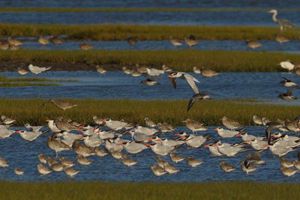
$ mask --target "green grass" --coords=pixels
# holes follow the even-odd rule
[[[260,8],[256,7],[236,8],[232,7],[218,8],[177,8],[157,7],[150,7],[146,8],[140,7],[132,7],[128,8],[122,7],[101,7],[103,8],[81,7],[74,8],[68,7],[1,7],[0,12],[4,13],[17,12],[266,12],[273,8]],[[285,12],[293,12],[300,11],[300,8],[284,8],[279,10],[280,12],[284,11]]]
[[[96,200],[100,199],[111,200],[136,200],[147,199],[151,200],[170,199],[174,200],[191,199],[219,200],[228,199],[238,199],[242,200],[247,199],[263,200],[268,199],[297,199],[300,194],[300,184],[283,183],[281,184],[265,183],[243,182],[230,182],[208,183],[119,183],[97,182],[86,182],[42,183],[22,183],[2,182],[0,185],[0,199],[13,200],[19,199],[26,200],[83,200]]]
[[[73,25],[51,24],[8,24],[2,23],[0,26],[0,36],[35,36],[37,37],[43,35],[67,35],[69,39],[81,39],[104,40],[124,40],[131,36],[135,37],[140,40],[168,40],[172,36],[179,39],[183,39],[191,34],[195,35],[199,40],[245,40],[249,39],[268,40],[274,40],[279,31],[279,27],[262,27],[240,26],[177,26],[155,25],[131,25],[109,24]],[[299,40],[300,38],[299,29],[290,29],[283,34],[292,40]]]
[[[49,101],[37,99],[0,99],[0,113],[17,119],[18,125],[22,125],[28,122],[32,124],[45,124],[47,119],[52,119],[61,116],[69,118],[82,123],[92,123],[92,117],[95,115],[119,120],[123,119],[129,122],[143,124],[146,116],[157,122],[161,122],[165,121],[175,125],[181,125],[184,119],[189,118],[202,121],[208,125],[220,125],[221,119],[224,115],[240,121],[243,125],[252,125],[252,117],[254,114],[267,117],[274,121],[278,118],[285,119],[292,119],[300,115],[300,106],[291,106],[271,105],[248,103],[245,101],[239,102],[215,100],[197,102],[189,113],[186,112],[187,101],[181,100],[174,100],[170,101],[158,100],[145,101],[139,100],[68,100],[77,104],[79,106],[66,111],[60,110]]]
[[[171,66],[174,70],[183,71],[191,71],[193,66],[204,67],[213,69],[222,72],[234,71],[239,72],[245,71],[254,72],[269,72],[282,70],[279,65],[279,62],[289,59],[295,63],[300,63],[300,58],[298,54],[272,53],[263,52],[229,51],[209,51],[187,50],[170,50],[166,51],[162,50],[152,51],[148,50],[148,51],[125,50],[121,51],[92,50],[88,51],[76,50],[72,51],[64,50],[53,51],[49,50],[21,50],[13,52],[5,51],[1,52],[0,57],[0,61],[3,66],[7,65],[6,70],[15,70],[21,63],[32,63],[36,65],[49,66],[53,66],[53,70],[95,70],[95,65],[98,64],[103,65],[108,69],[120,69],[125,65],[134,66],[137,64],[156,67],[160,67],[164,64]]]

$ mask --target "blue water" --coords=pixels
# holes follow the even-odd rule
[[[289,8],[300,7],[300,2],[292,0],[255,0],[232,0],[228,1],[220,0],[112,0],[114,1],[106,0],[84,0],[86,1],[78,0],[67,1],[55,0],[0,0],[0,6],[13,7],[193,7],[247,7],[284,8]]]
[[[234,12],[178,12],[180,13],[172,12],[96,12],[63,13],[24,13],[20,12],[14,13],[0,13],[0,21],[3,23],[38,23],[71,24],[88,24],[111,23],[134,24],[139,24],[143,25],[148,24],[177,25],[246,25],[269,26],[276,26],[276,24],[272,21],[270,13],[264,12],[246,12],[242,11]],[[294,11],[290,11],[288,12],[280,12],[280,18],[284,18],[289,20],[295,24],[300,24],[300,12]]]
[[[202,147],[197,149],[188,148],[184,145],[176,150],[177,153],[185,157],[192,156],[205,162],[196,168],[191,168],[184,162],[176,164],[171,163],[181,171],[178,174],[159,177],[154,176],[150,170],[150,166],[155,163],[155,154],[149,149],[148,149],[136,155],[129,155],[134,159],[138,161],[138,164],[132,167],[126,167],[119,161],[109,156],[102,158],[92,156],[93,163],[88,166],[80,166],[78,163],[74,168],[81,171],[74,179],[76,180],[123,181],[153,181],[192,182],[214,181],[235,180],[251,180],[267,182],[299,182],[299,173],[292,177],[286,177],[281,174],[279,161],[277,157],[273,156],[269,150],[263,151],[262,157],[267,163],[259,167],[256,172],[246,175],[240,168],[240,161],[246,158],[248,153],[253,152],[249,147],[247,151],[238,154],[237,156],[232,158],[222,157],[212,157],[207,149]],[[39,137],[35,142],[27,142],[17,135],[13,135],[11,138],[0,140],[1,147],[1,151],[0,155],[8,160],[10,167],[5,169],[0,169],[0,180],[31,181],[56,181],[71,180],[63,172],[50,174],[45,176],[40,176],[35,168],[38,163],[38,154],[42,153],[54,157],[55,153],[47,148],[47,138],[50,134],[46,134]],[[238,169],[231,173],[224,173],[219,167],[219,162],[223,160],[232,164]],[[250,133],[257,136],[264,136],[264,129],[256,127],[247,127],[246,130]],[[26,173],[22,176],[16,176],[13,171],[16,166],[22,168]],[[213,129],[215,127],[210,127],[209,131],[198,133],[201,134],[208,134],[217,139],[219,139]],[[71,152],[64,152],[59,156],[65,156],[73,160],[76,158],[75,153]],[[297,156],[297,150],[290,153],[285,157],[291,160],[296,160]],[[223,140],[223,142],[236,143],[241,142],[241,139],[235,138]],[[162,137],[174,138],[174,135],[169,133]],[[169,157],[165,157],[166,160],[170,161]],[[175,131],[183,130],[182,127]]]
[[[146,77],[132,77],[121,72],[116,71],[112,71],[102,76],[96,72],[88,71],[64,72],[52,72],[50,71],[37,76],[33,75],[28,75],[25,77],[42,77],[54,79],[66,79],[64,80],[74,79],[78,82],[61,82],[62,86],[39,87],[0,88],[0,97],[13,98],[84,98],[107,99],[143,99],[147,100],[154,99],[188,99],[194,94],[184,79],[178,79],[177,89],[173,89],[168,79],[165,75],[158,79],[160,85],[149,87],[140,83]],[[278,103],[287,103],[278,99],[278,93],[287,91],[278,83],[282,80],[282,76],[289,78],[300,84],[300,78],[294,74],[286,73],[221,73],[220,75],[212,78],[204,78],[199,75],[193,75],[200,80],[199,87],[201,91],[207,92],[213,99],[254,99],[267,102]],[[1,72],[0,76],[15,77],[20,77],[16,72]],[[295,104],[299,105],[300,101],[296,100],[287,104]],[[296,96],[300,94],[299,90],[294,91]]]

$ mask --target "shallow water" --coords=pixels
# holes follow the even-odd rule
[[[143,99],[147,100],[154,99],[189,99],[193,94],[185,80],[178,79],[177,89],[173,89],[166,75],[158,79],[160,84],[152,87],[146,86],[140,83],[146,77],[132,77],[119,71],[112,71],[102,76],[96,72],[88,71],[64,72],[52,72],[50,71],[37,76],[31,75],[27,75],[27,77],[42,77],[54,79],[63,79],[67,80],[71,79],[78,80],[75,82],[62,82],[60,86],[34,87],[0,88],[0,97],[13,98],[84,98],[107,99]],[[284,73],[221,73],[220,75],[212,78],[204,78],[199,75],[195,75],[200,81],[199,87],[201,91],[207,92],[215,99],[253,99],[268,102],[293,105],[300,104],[298,100],[292,102],[288,102],[278,99],[278,93],[287,91],[279,83],[283,76],[291,79],[300,84],[300,78],[294,74]],[[16,72],[1,72],[0,76],[16,77],[20,77]],[[295,90],[295,96],[299,95],[300,91]]]
[[[113,50],[170,50],[179,49],[177,50],[186,49],[190,48],[185,44],[179,47],[175,47],[168,41],[139,41],[133,46],[129,45],[126,41],[66,41],[60,45],[51,44],[47,45],[42,45],[35,41],[33,41],[37,39],[29,38],[21,38],[24,43],[21,48],[24,49],[29,49],[52,50],[76,50],[80,49],[79,45],[83,43],[87,43],[92,45],[94,49]],[[262,47],[255,49],[250,49],[244,41],[224,40],[201,40],[198,44],[190,49],[207,50],[222,50],[245,51],[273,51],[293,53],[300,53],[300,41],[290,41],[286,43],[281,44],[275,41],[265,40],[260,41]]]
[[[257,171],[248,175],[241,171],[239,162],[249,153],[253,151],[247,148],[248,150],[239,154],[235,157],[231,158],[223,157],[212,157],[206,148],[193,149],[182,146],[175,151],[185,157],[191,156],[203,160],[203,164],[195,168],[189,167],[185,162],[174,164],[181,171],[175,175],[167,175],[160,177],[155,177],[150,170],[150,166],[155,163],[155,156],[151,150],[146,150],[139,154],[130,157],[138,161],[138,164],[132,167],[126,167],[119,161],[109,156],[103,158],[95,157],[91,157],[93,163],[88,166],[81,166],[77,164],[74,168],[81,171],[74,179],[88,181],[88,180],[111,181],[161,181],[184,182],[222,181],[227,180],[252,180],[266,182],[299,182],[300,173],[292,177],[284,177],[279,170],[280,167],[278,158],[273,156],[269,150],[262,152],[262,157],[266,164],[258,167]],[[0,180],[6,180],[29,181],[56,181],[71,180],[63,172],[59,173],[51,173],[50,175],[40,176],[35,168],[38,163],[38,154],[43,153],[49,156],[55,156],[54,152],[46,148],[48,134],[43,135],[33,142],[26,142],[19,136],[15,134],[11,138],[0,140],[1,150],[0,156],[5,157],[8,161],[11,167],[4,169],[0,169]],[[225,173],[219,168],[218,163],[223,160],[232,164],[238,169],[231,173]],[[264,129],[256,127],[246,127],[246,130],[250,133],[257,136],[264,136]],[[25,172],[24,176],[16,176],[12,170],[16,167],[21,167]],[[213,129],[215,127],[210,127],[208,131],[197,134],[208,134],[218,139],[217,135]],[[60,153],[60,156],[65,156],[75,161],[75,154],[71,152]],[[293,160],[297,158],[297,150],[286,155],[288,159]],[[236,143],[242,140],[235,137],[231,139],[222,139],[223,142]],[[171,134],[167,134],[162,137],[175,137]],[[184,130],[180,126],[177,131]],[[169,161],[169,157],[164,157]]]

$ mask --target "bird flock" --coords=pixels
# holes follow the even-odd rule
[[[183,131],[179,131],[171,125],[165,122],[160,123],[156,123],[149,118],[145,118],[145,126],[109,119],[93,117],[94,124],[85,125],[62,117],[52,120],[47,120],[48,126],[33,126],[26,124],[21,128],[12,126],[16,121],[6,116],[2,115],[0,129],[0,140],[6,140],[14,134],[18,135],[30,144],[43,135],[47,135],[48,139],[44,145],[52,150],[53,154],[49,155],[41,154],[36,158],[39,162],[36,167],[37,171],[40,175],[46,175],[56,172],[63,172],[70,177],[76,176],[79,172],[76,165],[80,165],[84,166],[92,164],[90,157],[95,156],[99,157],[110,156],[124,164],[127,168],[138,164],[138,161],[133,159],[131,155],[138,154],[144,151],[152,151],[154,163],[148,168],[157,176],[161,176],[167,174],[176,174],[181,170],[175,165],[180,162],[184,162],[192,168],[201,166],[205,161],[199,157],[183,157],[180,152],[187,151],[190,149],[203,149],[213,157],[223,157],[224,159],[218,165],[224,172],[229,173],[239,168],[247,174],[252,173],[258,169],[261,165],[268,165],[260,156],[266,151],[270,151],[274,156],[278,157],[280,164],[279,168],[283,175],[288,176],[294,176],[300,169],[300,152],[298,152],[298,157],[293,160],[288,160],[284,158],[285,155],[296,150],[300,145],[300,137],[297,136],[300,130],[300,119],[271,121],[264,117],[253,116],[253,122],[258,126],[265,127],[265,133],[256,136],[247,132],[247,127],[242,126],[239,122],[224,116],[221,120],[222,126],[214,128],[214,134],[207,134],[208,127],[201,122],[190,119],[184,120],[185,128]],[[234,166],[229,159],[236,156],[240,153],[247,151],[250,153],[244,159],[240,161],[240,166]],[[6,160],[4,156],[0,156],[0,168],[8,168],[10,161]],[[61,152],[71,151],[75,154],[75,159],[60,156]],[[20,176],[26,173],[21,166],[14,169],[15,174]],[[221,140],[232,138],[240,138],[238,143],[230,143]],[[171,161],[167,162],[167,156]]]

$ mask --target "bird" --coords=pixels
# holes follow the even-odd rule
[[[147,117],[145,117],[144,120],[147,127],[154,128],[156,127],[156,125],[152,120]]]
[[[37,165],[37,168],[38,172],[42,175],[47,175],[51,173],[52,171],[46,166],[40,163]]]
[[[282,35],[278,34],[278,36],[277,34],[275,40],[281,44],[284,43],[289,42],[289,39],[286,37]]]
[[[176,47],[181,46],[183,45],[183,41],[178,39],[173,39],[175,38],[170,37],[170,40],[169,40],[172,45]]]
[[[278,64],[284,69],[288,70],[290,72],[294,70],[295,66],[295,64],[294,64],[288,60],[284,61],[283,61]]]
[[[209,78],[214,77],[218,75],[219,75],[219,73],[215,71],[210,69],[206,69],[202,68],[200,71],[201,75],[204,77]]]
[[[152,77],[156,77],[161,75],[165,73],[165,71],[163,70],[158,69],[154,68],[146,68],[147,74],[148,76]]]
[[[168,76],[174,88],[178,87],[177,86],[176,81],[177,78],[182,78],[186,80],[186,81],[194,92],[195,94],[199,94],[199,90],[196,84],[196,83],[200,83],[198,82],[200,81],[191,75],[187,73],[183,72],[170,72]]]
[[[290,168],[282,167],[280,169],[283,175],[290,177],[291,176],[295,175],[298,171],[298,170],[294,168]]]
[[[261,43],[255,40],[247,40],[246,42],[248,47],[252,49],[260,48],[262,45]]]
[[[146,79],[140,82],[143,84],[149,86],[153,86],[159,84],[156,80],[149,78]]]
[[[193,72],[196,74],[200,74],[201,72],[201,71],[198,67],[194,66],[193,68]]]
[[[23,138],[23,139],[31,142],[35,140],[42,134],[44,133],[41,131],[30,131],[22,130],[18,130],[16,131],[14,132],[18,134]]]
[[[29,73],[29,71],[23,68],[19,67],[17,70],[18,74],[19,74],[23,76]]]
[[[198,93],[193,95],[191,99],[190,97],[190,99],[187,106],[187,111],[189,111],[196,102],[203,100],[208,100],[212,98],[208,95],[208,94],[200,92]]]
[[[9,167],[8,161],[2,157],[0,157],[0,168],[4,168]]]
[[[223,137],[224,138],[231,138],[239,134],[239,131],[232,130],[228,130],[223,128],[217,127],[215,130],[219,136]]]
[[[93,46],[89,44],[85,43],[80,44],[79,46],[81,50],[86,50],[84,51],[89,50],[93,49]]]
[[[232,165],[224,161],[221,161],[219,164],[220,167],[223,171],[228,173],[234,171],[235,169],[236,168]]]
[[[4,125],[0,125],[0,139],[3,139],[8,138],[13,134],[16,132],[13,130],[8,129],[8,127]]]
[[[241,167],[244,172],[246,172],[246,174],[248,174],[252,172],[256,171],[257,167],[258,166],[254,163],[256,162],[253,162],[250,160],[247,159],[241,162]]]
[[[33,74],[37,74],[36,75],[49,70],[53,67],[43,67],[35,66],[31,64],[29,64],[28,67],[29,71],[33,73]]]
[[[65,100],[53,99],[51,99],[50,102],[51,102],[56,106],[64,111],[69,110],[67,109],[71,109],[78,106],[78,105]]]
[[[242,125],[238,122],[229,118],[225,116],[223,116],[222,120],[222,124],[227,128],[231,130],[235,130],[243,128],[242,127]]]
[[[189,135],[184,132],[180,133],[175,135],[179,136],[188,146],[195,148],[198,148],[204,144],[207,140],[207,137],[201,135],[197,135],[191,134]]]
[[[151,166],[151,170],[155,176],[161,176],[166,174],[167,172],[161,167],[160,167],[157,163]]]
[[[19,176],[21,176],[25,173],[24,172],[21,168],[15,168],[14,171],[15,174]]]
[[[171,160],[176,163],[178,163],[184,160],[185,158],[179,155],[174,152],[171,152],[170,155]]]
[[[49,38],[44,36],[40,36],[38,39],[38,42],[43,45],[45,45],[49,44]]]
[[[298,88],[299,87],[298,84],[287,78],[283,77],[281,78],[284,79],[280,82],[284,87],[293,88],[291,87],[295,88]]]
[[[196,167],[202,164],[204,162],[201,160],[199,160],[192,157],[188,157],[186,160],[188,165],[192,167]]]
[[[194,120],[192,120],[188,118],[189,119],[187,119],[183,121],[186,125],[186,127],[192,131],[193,132],[202,131],[206,131],[207,129],[207,127],[205,127],[204,123],[199,122]]]
[[[276,9],[273,9],[269,10],[269,13],[273,14],[272,15],[272,20],[279,25],[281,31],[282,31],[287,28],[293,28],[294,26],[291,22],[285,19],[283,19],[277,18],[278,12]]]
[[[293,94],[292,90],[288,90],[287,92],[279,94],[278,96],[280,99],[288,101],[295,100],[297,99],[297,97],[293,95]]]
[[[5,125],[9,125],[9,126],[16,122],[16,120],[8,117],[4,115],[1,115],[0,120],[1,118],[1,122]]]
[[[106,70],[102,67],[98,65],[96,65],[96,69],[98,73],[103,74],[104,74],[108,71]]]
[[[129,36],[127,39],[128,44],[132,46],[136,45],[136,44],[138,41],[137,37]]]
[[[185,43],[190,47],[192,47],[198,44],[199,42],[194,35],[189,35],[189,36],[185,38]]]
[[[89,165],[93,162],[92,161],[85,157],[81,155],[78,155],[77,158],[77,162],[81,165]]]
[[[78,174],[79,172],[79,171],[72,168],[73,167],[69,167],[64,169],[65,174],[72,178]]]

